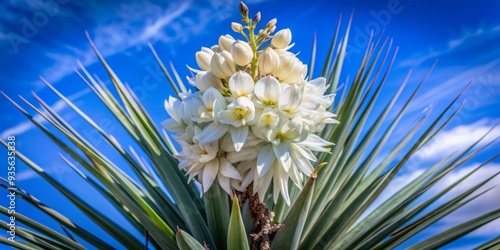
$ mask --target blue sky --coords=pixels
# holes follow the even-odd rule
[[[209,47],[217,42],[218,36],[231,33],[230,22],[239,20],[237,9],[239,1],[229,0],[201,1],[123,1],[27,0],[6,0],[0,7],[0,90],[17,100],[18,94],[33,102],[31,90],[52,106],[80,132],[109,154],[114,154],[77,115],[53,94],[37,77],[42,75],[86,112],[109,133],[123,139],[124,145],[131,142],[83,83],[73,71],[77,60],[106,80],[105,75],[85,37],[87,30],[99,49],[121,78],[130,84],[157,124],[167,117],[162,102],[172,93],[147,45],[150,41],[165,62],[172,61],[182,77],[188,74],[185,65],[196,66],[194,53],[203,46]],[[293,1],[246,1],[252,13],[261,10],[263,23],[276,16],[278,29],[290,27],[296,44],[293,49],[305,63],[309,62],[313,33],[318,32],[318,61],[323,60],[341,12],[344,27],[353,8],[355,12],[344,71],[341,80],[354,75],[371,29],[378,36],[384,28],[385,35],[394,38],[394,44],[400,47],[398,57],[383,94],[389,96],[398,88],[409,69],[413,70],[408,90],[404,92],[404,97],[415,86],[435,60],[439,62],[400,126],[395,132],[395,137],[400,136],[427,107],[434,105],[440,110],[474,77],[474,82],[464,95],[467,100],[461,113],[438,138],[422,149],[397,179],[396,187],[415,177],[433,161],[473,142],[500,120],[500,29],[499,2],[492,0],[473,2],[457,1],[386,0]],[[61,182],[115,218],[117,214],[83,183],[57,155],[60,150],[38,131],[5,98],[0,98],[0,137],[5,140],[6,136],[16,135],[17,149],[26,154]],[[25,166],[20,163],[17,170],[19,184],[41,200],[83,225],[97,230],[96,226],[82,218],[81,214],[43,180]],[[484,212],[500,207],[499,188],[495,188],[487,195],[441,221],[435,226],[418,236],[417,240],[449,227],[479,212]],[[450,245],[447,249],[468,249],[484,239],[500,234],[500,221],[495,221],[486,227],[471,234],[464,239]],[[442,183],[450,183],[499,150],[499,142],[448,177]],[[456,191],[500,170],[500,161],[495,160],[476,174]],[[38,218],[52,226],[58,226],[28,206],[20,202],[18,211]],[[500,129],[496,128],[487,139],[500,137]],[[496,178],[490,184],[500,184],[500,178]]]

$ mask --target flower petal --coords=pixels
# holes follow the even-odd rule
[[[241,180],[242,178],[241,176],[234,166],[230,163],[224,158],[220,158],[219,161],[219,173],[224,176],[229,178]]]
[[[297,187],[301,190],[302,190],[303,186],[302,182],[303,178],[303,176],[301,172],[299,172],[297,166],[293,166],[293,164],[288,174],[290,178]]]
[[[222,188],[227,193],[231,196],[232,196],[232,192],[230,183],[230,179],[226,177],[219,174],[218,177],[219,184]]]
[[[259,153],[258,149],[257,149],[254,147],[246,147],[241,150],[242,151],[236,152],[228,152],[226,156],[226,158],[229,162],[234,163],[245,161],[245,160],[256,159]]]
[[[181,133],[185,132],[186,128],[185,127],[182,123],[178,123],[175,119],[171,118],[167,118],[169,119],[164,120],[161,124],[164,128],[171,132],[177,132]]]
[[[251,97],[254,87],[254,82],[251,76],[247,73],[243,71],[238,71],[231,76],[229,80],[229,87],[233,96],[236,98],[241,97]]]
[[[240,173],[245,173],[240,171],[244,171],[247,169],[249,169],[240,185],[240,188],[244,190],[250,183],[252,183],[255,172],[256,158],[255,160],[245,161],[244,161],[239,164],[238,163],[238,168]]]
[[[269,172],[266,174],[259,180],[258,181],[254,180],[254,194],[258,192],[259,200],[261,203],[263,202],[266,195],[267,191],[268,190],[273,176],[272,172]],[[255,188],[255,183],[257,183],[257,188]]]
[[[323,147],[328,146],[334,145],[333,143],[329,142],[314,134],[310,134],[308,138],[305,140],[297,144],[308,147],[309,149],[313,151],[326,152],[330,152],[330,150],[326,148]]]
[[[219,160],[220,159],[216,158],[215,159],[206,164],[204,169],[203,172],[202,185],[203,183],[203,192],[206,193],[209,189],[213,183],[218,173],[219,165]]]
[[[271,76],[267,76],[262,78],[255,84],[254,92],[256,96],[260,99],[263,104],[273,106],[277,104],[280,96],[281,88],[279,81],[275,78]]]
[[[211,123],[206,127],[204,128],[202,132],[193,138],[199,140],[199,143],[202,144],[208,143],[217,140],[223,136],[229,129],[229,125],[221,124]]]
[[[168,101],[166,100],[165,99],[164,105],[165,109],[170,116],[175,120],[178,122],[180,122],[180,117],[179,113],[182,109],[181,104],[182,106],[182,102],[179,100],[171,96],[170,96]]]
[[[291,149],[290,144],[286,143],[281,143],[277,145],[273,145],[273,150],[276,156],[279,160],[282,165],[286,173],[290,169],[292,161],[291,156]]]
[[[226,105],[226,101],[220,92],[216,89],[212,87],[210,87],[204,92],[202,98],[203,102],[207,108],[209,108],[213,109],[214,104],[216,100],[222,105]]]
[[[231,135],[232,140],[236,151],[239,152],[245,143],[246,140],[248,135],[249,129],[249,127],[247,126],[242,126],[240,127],[231,127],[229,131]]]
[[[299,110],[300,110],[303,98],[303,92],[304,88],[297,85],[290,85],[282,91],[282,92],[279,99],[278,104],[280,111],[288,117],[292,119]]]
[[[310,176],[313,170],[313,167],[310,161],[300,156],[295,156],[293,153],[292,156],[292,161],[295,166],[296,167],[304,174],[308,176]]]
[[[272,145],[268,144],[262,148],[257,158],[257,170],[256,174],[258,179],[262,178],[268,171],[273,164],[276,159],[276,156],[272,149],[271,150]]]
[[[220,123],[232,125],[234,127],[238,127],[242,126],[242,120],[237,117],[234,112],[232,112],[228,110],[221,110],[223,111],[219,111],[217,116]]]
[[[316,162],[317,160],[317,159],[312,151],[308,148],[294,143],[295,144],[291,144],[291,147],[294,152],[297,152],[297,155],[301,155],[300,156],[305,158],[310,161]]]
[[[279,163],[275,165],[274,170],[274,177],[273,175],[274,186],[273,193],[274,203],[276,203],[278,199],[280,191],[282,195],[287,204],[290,205],[290,200],[288,190],[288,177],[287,173],[285,173]]]

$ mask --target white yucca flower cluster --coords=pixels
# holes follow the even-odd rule
[[[297,187],[302,188],[304,175],[309,176],[313,169],[312,163],[317,161],[313,151],[329,152],[328,146],[333,145],[315,134],[323,129],[326,123],[337,123],[334,114],[326,109],[332,106],[334,95],[324,95],[328,87],[323,77],[308,81],[306,77],[307,65],[303,64],[293,53],[289,52],[292,35],[290,29],[283,29],[271,35],[276,28],[276,19],[269,21],[264,29],[255,34],[255,28],[260,19],[260,12],[252,19],[248,19],[248,11],[240,10],[246,27],[238,23],[232,23],[232,29],[243,36],[247,41],[236,40],[230,35],[220,36],[218,43],[210,48],[203,47],[196,55],[196,60],[200,70],[191,69],[197,76],[188,79],[189,83],[199,90],[194,93],[185,93],[181,95],[181,100],[171,97],[165,103],[165,107],[171,118],[166,120],[161,124],[168,130],[175,133],[172,137],[182,146],[182,151],[175,156],[181,161],[179,167],[186,170],[190,181],[195,176],[201,184],[203,192],[207,192],[217,177],[219,184],[228,194],[232,194],[232,190],[245,191],[248,186],[253,183],[253,193],[257,192],[262,202],[272,181],[274,202],[280,193],[289,205],[288,186],[289,178]]]

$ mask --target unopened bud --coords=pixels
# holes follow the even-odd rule
[[[300,81],[301,80],[303,80],[307,71],[307,65],[303,64],[299,61],[301,60],[296,60],[293,69],[291,69],[289,74],[282,82],[288,83],[290,84],[294,84]]]
[[[261,74],[264,75],[270,74],[272,72],[278,67],[280,63],[280,59],[279,54],[274,51],[273,49],[268,47],[262,53],[259,57],[259,59],[258,66]]]
[[[280,54],[279,55],[280,59],[280,63],[279,65],[272,73],[274,77],[279,78],[280,82],[282,81],[290,75],[291,71],[294,67],[295,66],[296,58],[294,54],[289,52],[285,52]]]
[[[256,12],[258,13],[254,16],[253,21],[254,23],[258,23],[261,19],[261,12],[259,11],[260,12]]]
[[[238,33],[242,31],[243,29],[242,25],[240,23],[232,22],[231,25],[231,27],[234,32],[238,32]]]
[[[292,38],[292,35],[290,29],[286,28],[288,29],[283,29],[277,32],[273,37],[271,41],[271,43],[275,48],[280,49],[286,48],[290,43]]]
[[[221,52],[221,48],[220,50],[219,45],[214,45],[210,48],[214,53]]]
[[[242,16],[247,16],[249,11],[248,7],[242,2],[240,2],[239,7],[239,11]]]
[[[218,53],[214,54],[211,60],[210,65],[212,72],[217,76],[221,78],[227,78],[231,76],[236,70],[234,62],[230,53],[226,51],[223,51]]]
[[[223,84],[220,78],[218,78],[213,72],[207,71],[209,72],[201,72],[196,75],[196,81],[195,85],[200,91],[204,91],[211,87],[213,87],[220,91],[222,91],[226,89]]]
[[[274,32],[276,28],[276,26],[272,26],[269,30],[269,32],[268,30],[269,34]]]
[[[209,71],[210,69],[210,63],[211,59],[214,54],[214,53],[211,49],[204,47],[202,47],[201,51],[196,52],[196,61],[198,65],[201,69],[205,71]]]
[[[219,49],[222,51],[226,51],[230,52],[231,51],[231,47],[232,45],[235,41],[235,39],[231,36],[227,34],[227,35],[219,37]]]
[[[249,44],[243,41],[236,40],[233,44],[231,48],[231,53],[233,60],[237,65],[244,66],[248,64],[252,61],[253,56],[253,52]]]
[[[276,25],[277,21],[277,20],[278,19],[274,18],[270,20],[266,25],[267,28],[270,28]]]

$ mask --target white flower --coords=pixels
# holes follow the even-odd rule
[[[269,142],[273,139],[272,138],[273,134],[275,134],[275,129],[278,125],[281,119],[282,120],[278,114],[277,114],[275,109],[269,108],[267,108],[263,110],[263,111],[258,117],[257,121],[255,125],[253,125],[252,130],[255,135],[260,138]]]
[[[262,53],[259,57],[259,61],[258,64],[261,76],[262,75],[266,75],[271,73],[272,72],[279,66],[280,62],[280,58],[279,54],[274,51],[273,49],[268,47]]]
[[[230,195],[232,195],[231,184],[232,180],[242,180],[241,175],[227,159],[223,157],[216,157],[219,151],[218,142],[215,142],[200,144],[198,140],[193,139],[192,144],[181,142],[182,152],[174,157],[181,159],[179,166],[180,169],[187,169],[186,175],[189,175],[188,181],[191,181],[193,177],[198,176],[198,178],[202,184],[203,192],[201,193],[206,193],[212,185],[216,177],[217,177],[220,186]],[[200,133],[201,128],[197,127],[195,129],[195,134]]]
[[[242,180],[232,179],[231,186],[237,190],[241,192],[244,192],[249,185],[253,182],[254,178],[255,171],[256,159],[251,159],[253,160],[247,160],[240,162],[236,168],[237,170],[243,178]]]
[[[248,135],[249,128],[247,124],[254,119],[255,115],[255,110],[254,105],[252,101],[245,97],[239,97],[234,101],[227,106],[228,110],[219,111],[218,116],[220,123],[231,125],[229,132],[233,141],[235,150],[239,152],[244,145]]]
[[[239,97],[228,105],[227,108],[229,110],[223,110],[218,113],[218,117],[220,122],[225,124],[229,124],[236,128],[247,125],[251,121],[252,121],[255,115],[255,110],[253,102],[249,99],[245,97]]]
[[[266,27],[274,27],[276,25],[277,21],[277,20],[278,19],[274,18],[269,21],[268,22],[266,25]]]
[[[232,195],[231,184],[231,179],[235,179],[240,180],[242,179],[239,173],[232,164],[228,162],[225,158],[216,158],[211,161],[207,163],[200,174],[198,174],[202,176],[198,178],[202,179],[203,191],[205,194],[209,189],[213,183],[216,177],[217,177],[220,186],[230,195]]]
[[[166,129],[172,132],[184,132],[187,126],[183,123],[182,119],[183,113],[182,102],[177,99],[170,96],[168,101],[166,100],[165,99],[164,105],[165,109],[170,116],[170,117],[172,117],[167,119],[162,122],[162,126]]]
[[[305,74],[307,73],[307,65],[303,64],[295,55],[289,52],[283,52],[279,54],[279,62],[280,62],[278,66],[272,73],[273,76],[279,79],[279,81],[283,83],[294,84],[301,81],[305,78]]]
[[[210,117],[206,114],[204,117],[213,118],[213,122],[204,128],[202,132],[194,137],[202,143],[208,143],[220,139],[223,135],[229,131],[234,144],[234,148],[238,151],[242,148],[248,135],[249,130],[248,123],[254,119],[255,115],[255,108],[253,103],[249,98],[245,97],[247,92],[251,92],[253,89],[253,82],[250,86],[245,79],[248,74],[242,72],[238,72],[232,78],[232,89],[233,95],[236,93],[235,100],[225,107],[225,100],[214,94],[212,96],[205,104],[206,107],[210,107],[210,102],[213,102],[212,114],[217,114],[216,116]],[[200,113],[208,112],[203,107]],[[202,119],[201,114],[199,119]]]
[[[259,193],[259,198],[262,200],[270,184],[272,178],[274,182],[274,201],[276,202],[279,190],[288,205],[289,203],[288,188],[281,189],[288,182],[288,178],[291,178],[295,185],[301,189],[303,174],[310,175],[313,168],[311,162],[317,160],[311,151],[329,152],[323,147],[333,145],[333,144],[320,138],[320,137],[310,133],[299,121],[292,120],[285,123],[273,137],[272,143],[265,146],[261,149],[257,158],[256,169],[254,176],[254,185],[257,184],[257,188],[253,191]]]
[[[231,51],[231,47],[232,45],[235,41],[235,39],[231,36],[227,34],[223,36],[220,36],[219,39],[219,43],[218,43],[220,51],[225,51],[229,52]]]
[[[231,25],[232,30],[235,32],[241,32],[243,29],[242,25],[240,23],[232,22]]]
[[[255,95],[258,99],[256,102],[260,105],[273,107],[278,104],[281,88],[280,84],[277,79],[271,76],[267,76],[262,78],[255,84],[254,91]]]
[[[221,78],[227,78],[231,76],[236,70],[234,62],[231,55],[228,51],[223,51],[215,54],[213,56],[210,63],[210,67],[213,73],[217,76]]]
[[[198,109],[198,115],[200,116],[192,118],[192,120],[197,122],[200,123],[206,122],[210,122],[214,120],[214,105],[219,104],[221,104],[221,106],[224,106],[226,102],[224,98],[221,93],[217,90],[213,88],[209,88],[204,92],[202,96],[202,100],[204,105],[199,106]],[[220,106],[219,109],[221,109]]]
[[[277,78],[281,81],[287,77],[290,73],[290,69],[292,69],[295,65],[296,61],[295,60],[296,58],[294,54],[289,52],[285,52],[280,54],[279,53],[279,58],[280,62],[279,66],[272,72],[272,75]]]
[[[290,43],[292,38],[292,35],[290,29],[286,28],[288,29],[283,29],[277,32],[273,37],[271,41],[271,43],[275,48],[279,49],[283,49],[287,47]]]
[[[229,88],[232,94],[232,98],[246,97],[250,99],[253,96],[254,84],[252,77],[247,73],[243,71],[239,71],[234,74],[233,74],[229,80]]]
[[[286,116],[291,119],[300,111],[302,105],[303,93],[304,89],[303,86],[295,85],[287,85],[283,90],[280,95],[278,103],[279,110]]]
[[[196,52],[196,61],[198,65],[201,69],[205,71],[209,71],[210,69],[210,63],[211,59],[214,54],[213,50],[210,49],[205,47],[202,47],[201,51]]]
[[[305,178],[313,172],[313,163],[318,160],[315,156],[315,152],[329,152],[331,143],[314,134],[323,130],[325,125],[337,123],[334,114],[328,110],[334,100],[334,95],[324,95],[328,88],[325,78],[320,77],[309,81],[305,80],[307,68],[294,54],[288,51],[295,44],[290,44],[292,35],[289,29],[284,29],[277,32],[269,44],[259,54],[257,65],[247,66],[252,63],[254,53],[250,44],[243,41],[237,41],[229,35],[219,37],[218,44],[208,48],[204,47],[196,53],[196,60],[201,70],[189,69],[197,75],[186,79],[200,91],[182,93],[180,100],[170,97],[165,103],[165,108],[171,117],[162,122],[163,127],[174,133],[172,137],[181,145],[181,152],[174,156],[180,160],[179,168],[186,171],[189,182],[195,177],[201,184],[203,193],[207,192],[217,178],[217,182],[228,194],[232,194],[232,189],[244,191],[252,184],[262,203],[273,182],[272,192],[275,203],[280,194],[289,205],[288,185],[290,181],[301,190]],[[259,35],[271,34],[276,27],[276,20],[272,19]],[[232,29],[239,33],[243,29],[242,24],[232,23]]]
[[[213,87],[220,91],[224,91],[228,89],[223,85],[223,84],[220,78],[217,77],[213,72],[207,71],[202,71],[196,74],[195,87],[202,91],[202,92],[207,90],[208,88]]]
[[[299,82],[304,79],[307,72],[307,66],[301,63],[300,60],[296,59],[295,62],[294,67],[291,69],[290,70],[288,76],[281,81],[283,82],[293,84]]]
[[[249,44],[245,42],[238,40],[233,43],[230,51],[234,61],[237,65],[244,66],[248,64],[252,61],[253,56],[253,52]]]
[[[288,183],[289,175],[284,170],[279,161],[274,160],[269,168],[259,181],[254,181],[254,193],[258,193],[260,202],[264,202],[264,198],[271,183],[273,180],[273,198],[275,204],[278,199],[280,192],[284,199],[287,204],[290,205],[290,199],[288,191]],[[256,171],[253,172],[256,173]]]

